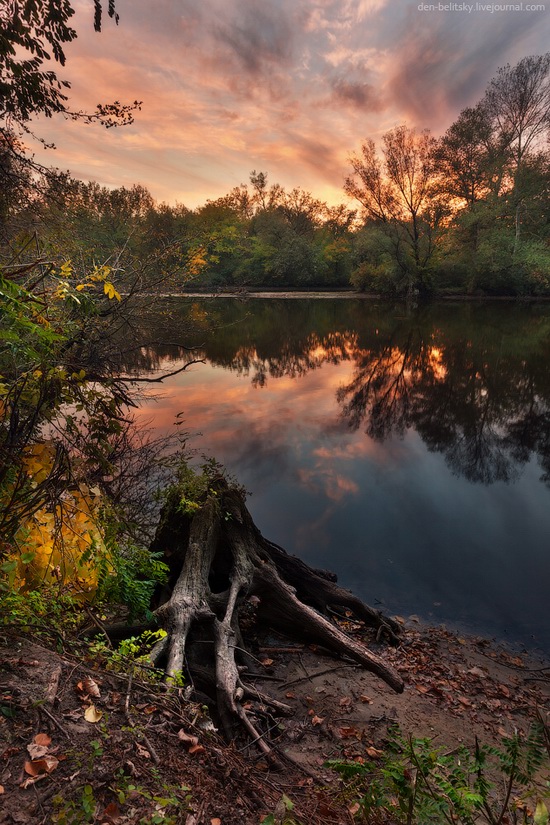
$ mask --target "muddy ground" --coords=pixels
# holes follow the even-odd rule
[[[349,633],[361,636],[397,667],[406,681],[405,693],[397,695],[374,676],[347,662],[337,661],[320,649],[290,646],[283,638],[258,636],[255,650],[263,675],[257,687],[292,706],[291,718],[274,720],[270,735],[284,768],[276,771],[255,748],[241,742],[225,745],[200,705],[187,703],[182,690],[172,694],[133,675],[107,672],[78,645],[65,644],[62,653],[5,630],[0,636],[0,825],[91,822],[106,825],[181,823],[185,825],[255,825],[269,814],[280,810],[283,793],[296,805],[292,815],[305,825],[354,823],[354,818],[336,775],[324,766],[328,758],[362,759],[384,745],[388,724],[396,721],[405,733],[433,737],[438,745],[451,748],[460,743],[471,744],[476,736],[490,744],[516,729],[527,730],[537,707],[547,714],[550,709],[550,662],[524,652],[513,652],[483,639],[462,637],[443,628],[426,627],[413,620],[405,623],[401,647],[377,646],[360,624],[341,619]]]

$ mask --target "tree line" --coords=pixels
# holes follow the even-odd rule
[[[249,182],[195,209],[156,202],[143,185],[110,189],[51,170],[36,169],[25,154],[20,136],[5,128],[0,134],[0,215],[2,258],[11,259],[33,237],[41,250],[56,251],[84,270],[101,262],[114,268],[126,289],[129,271],[140,273],[140,286],[153,290],[264,288],[353,289],[391,295],[427,295],[441,292],[498,295],[544,295],[550,293],[550,53],[501,68],[478,104],[463,111],[440,139],[401,124],[385,133],[379,147],[369,138],[353,156],[343,189],[352,201],[331,207],[300,187],[287,191],[277,183],[271,185],[265,172],[251,172]]]

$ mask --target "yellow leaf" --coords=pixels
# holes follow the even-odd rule
[[[92,703],[84,712],[84,718],[90,723],[94,724],[100,721],[103,715],[102,711],[98,710]]]
[[[111,282],[104,282],[104,293],[111,299],[116,298],[119,302],[122,298]]]

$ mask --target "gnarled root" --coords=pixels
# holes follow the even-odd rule
[[[255,675],[248,672],[248,683],[243,675],[253,658],[244,649],[239,621],[242,608],[254,595],[258,617],[272,628],[289,636],[318,644],[338,654],[350,657],[378,676],[397,692],[403,691],[403,681],[397,672],[363,644],[351,638],[322,613],[339,606],[350,610],[365,624],[384,629],[392,641],[397,638],[400,626],[340,587],[321,571],[315,571],[264,538],[255,526],[245,505],[242,493],[218,478],[215,489],[211,488],[202,506],[192,517],[181,514],[174,499],[167,502],[152,549],[163,551],[173,568],[173,594],[156,611],[158,621],[169,633],[153,652],[156,662],[163,660],[168,681],[184,670],[193,680],[193,654],[198,661],[197,674],[204,671],[207,658],[212,665],[217,715],[228,738],[233,738],[242,729],[272,762],[277,760],[261,728],[261,720],[273,712],[284,713],[290,710],[285,704],[269,699],[252,684]]]

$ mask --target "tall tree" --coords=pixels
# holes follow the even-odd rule
[[[524,174],[525,163],[534,152],[543,145],[550,132],[550,52],[544,55],[524,57],[515,67],[506,66],[498,70],[496,77],[491,81],[487,89],[484,102],[498,131],[509,148],[513,161],[513,199],[515,210],[515,253],[520,239],[521,225],[525,197]]]
[[[426,130],[420,133],[405,126],[400,126],[388,131],[383,137],[383,160],[378,156],[373,140],[363,142],[361,156],[353,155],[351,159],[353,174],[346,179],[344,187],[347,194],[357,199],[364,207],[366,218],[379,223],[392,240],[396,261],[406,279],[407,292],[429,290],[428,275],[430,263],[435,250],[435,234],[442,216],[441,202],[438,197],[436,171],[433,160],[434,140]]]

